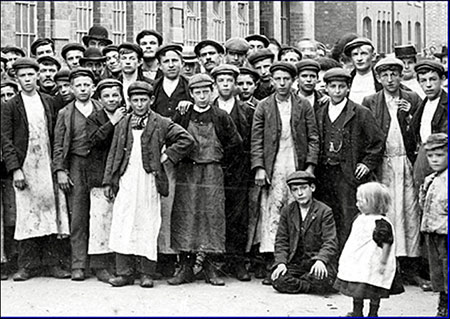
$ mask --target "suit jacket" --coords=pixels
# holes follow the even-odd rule
[[[384,135],[371,111],[367,108],[357,104],[348,99],[346,106],[346,116],[344,124],[342,149],[339,154],[340,158],[340,164],[345,177],[350,185],[356,186],[374,177],[373,173],[381,163],[385,148]],[[325,106],[320,108],[316,113],[317,123],[319,130],[320,140],[324,141],[324,126],[325,118],[328,114],[329,102],[327,102]],[[354,175],[357,163],[365,164],[370,170],[371,174],[360,180],[357,180]],[[324,162],[324,143],[321,143],[321,149],[319,165]],[[320,170],[319,166],[316,170]]]
[[[321,260],[327,265],[336,265],[337,260],[338,248],[336,229],[333,214],[331,208],[319,201],[313,199],[310,209],[306,216],[305,220],[300,224],[301,213],[298,203],[294,202],[282,208],[280,215],[280,219],[275,241],[275,249],[274,254],[275,260],[274,267],[281,263],[288,264],[293,258],[297,250],[300,239],[303,245],[304,258],[311,260]]]
[[[411,134],[409,128],[412,116],[420,105],[422,101],[418,94],[411,91],[400,89],[400,98],[404,99],[411,104],[411,108],[408,112],[400,111],[397,112],[397,117],[403,138],[403,142],[406,150],[407,155],[412,164],[414,163],[416,150],[415,139]],[[375,94],[365,97],[362,103],[362,105],[370,109],[375,117],[380,128],[383,130],[385,141],[386,142],[391,122],[391,118],[385,99],[384,89]]]
[[[55,139],[53,148],[54,152],[53,163],[53,168],[54,172],[61,170],[68,170],[68,158],[71,144],[72,140],[74,119],[75,105],[75,100],[68,104],[62,109],[59,111],[55,127]],[[92,114],[104,108],[101,103],[93,99],[92,98],[93,109]]]
[[[251,169],[264,168],[269,178],[272,179],[273,167],[278,150],[282,127],[281,120],[274,93],[271,96],[260,102],[255,112],[253,121],[251,143]],[[304,170],[308,164],[316,165],[318,160],[319,150],[319,136],[313,108],[306,100],[291,93],[292,108],[290,124],[295,148],[296,170]]]
[[[164,90],[163,85],[163,81],[164,77],[161,77],[155,80],[154,85],[154,90],[155,100],[151,107],[152,110],[163,116],[172,118],[174,115],[179,102],[184,100],[193,102],[192,98],[189,93],[188,80],[184,76],[180,76],[179,83],[170,97],[168,97]]]
[[[29,138],[28,121],[23,100],[21,94],[18,94],[2,106],[1,111],[1,134],[2,154],[7,172],[11,172],[22,167],[27,153]],[[55,115],[54,111],[56,107],[52,97],[43,93],[38,92],[45,110],[45,115],[47,122],[47,127],[50,140],[50,143],[53,143],[53,130],[55,122]]]
[[[162,147],[166,145],[165,153],[172,162],[176,164],[187,154],[188,154],[194,145],[194,139],[187,131],[167,118],[163,117],[151,110],[146,125],[141,135],[142,155],[142,161],[144,169],[147,173],[153,172],[155,174],[157,191],[163,196],[167,196],[169,192],[168,185],[168,179],[163,166],[160,161]],[[110,185],[116,193],[119,187],[119,179],[126,171],[129,161],[133,144],[133,139],[130,113],[125,118],[120,121],[115,129],[113,138],[106,164],[103,181],[103,185]]]

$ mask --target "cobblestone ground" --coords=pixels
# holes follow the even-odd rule
[[[277,316],[286,317],[319,316],[339,317],[351,310],[351,299],[338,293],[326,297],[313,295],[283,295],[278,293],[269,286],[263,286],[259,280],[243,283],[227,277],[225,287],[215,287],[200,281],[179,286],[169,286],[165,280],[155,281],[155,287],[151,289],[143,289],[137,285],[118,288],[114,288],[91,277],[83,282],[75,282],[68,280],[58,280],[51,278],[34,278],[26,282],[14,282],[10,279],[1,283],[1,316],[150,316]],[[434,316],[436,312],[437,293],[423,292],[418,287],[406,286],[406,292],[382,301],[379,316]],[[369,311],[367,303],[365,312]]]

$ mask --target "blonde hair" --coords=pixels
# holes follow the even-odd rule
[[[378,213],[382,215],[386,215],[390,208],[392,201],[388,188],[384,185],[380,183],[376,182],[369,182],[359,186],[357,189],[357,193],[366,200],[373,213]]]

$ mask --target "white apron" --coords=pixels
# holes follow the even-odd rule
[[[386,269],[382,275],[379,271],[381,263],[382,250],[375,242],[372,238],[376,220],[383,219],[390,223],[388,219],[378,215],[366,215],[360,214],[353,223],[350,235],[345,245],[339,260],[338,278],[345,281],[363,283],[390,290],[394,278],[396,269],[395,246],[395,239],[387,259]]]
[[[67,211],[65,197],[62,191],[56,187],[52,178],[50,151],[50,143],[44,109],[42,103],[33,103],[33,105],[27,105],[30,103],[25,103],[25,108],[28,121],[29,136],[29,140],[26,157],[22,168],[27,186],[24,190],[19,190],[15,187],[16,209],[16,223],[14,239],[21,240],[55,234],[70,235]]]
[[[89,232],[89,237],[88,254],[92,255],[97,254],[102,254],[111,253],[112,251],[109,247],[109,240],[111,228],[112,217],[112,213],[114,201],[110,201],[104,196],[104,187],[96,187],[91,189],[90,194],[90,209]]]
[[[119,186],[119,190],[113,208],[113,214],[110,239],[110,248],[117,253],[143,256],[153,261],[157,261],[157,240],[161,223],[161,209],[160,196],[156,188],[155,175],[146,173],[143,167],[141,149],[141,135],[144,130],[132,130],[133,138],[133,144],[129,161],[126,171],[120,179]]]

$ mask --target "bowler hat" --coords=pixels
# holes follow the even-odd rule
[[[148,83],[143,81],[135,81],[137,82],[133,82],[128,88],[127,93],[129,97],[133,94],[146,94],[150,96],[153,95],[154,90],[152,86]]]
[[[89,29],[88,34],[88,35],[83,36],[82,41],[87,47],[90,39],[101,41],[105,43],[105,45],[108,45],[114,43],[109,39],[108,38],[108,32],[106,28],[100,25],[94,25]]]
[[[79,68],[72,69],[69,74],[69,81],[71,81],[76,78],[79,77],[85,76],[86,77],[90,77],[94,83],[95,81],[95,76],[91,69],[82,67],[77,67]]]
[[[417,52],[415,46],[411,44],[406,44],[408,45],[396,46],[394,47],[395,55],[396,57],[400,59],[405,58],[416,58],[417,54]]]
[[[197,57],[200,56],[200,50],[206,46],[210,45],[216,48],[219,54],[224,54],[224,47],[219,43],[215,41],[211,40],[204,40],[200,42],[194,47],[194,52],[196,53]]]
[[[286,182],[289,185],[294,185],[307,184],[314,183],[316,179],[314,175],[312,173],[305,171],[297,171],[288,175]]]
[[[39,58],[38,57],[37,62],[40,64],[46,62],[51,64],[56,65],[58,71],[59,70],[61,69],[61,65],[59,61],[53,57],[51,56],[43,56]]]
[[[353,49],[360,47],[364,45],[368,45],[374,48],[374,47],[373,43],[368,39],[363,37],[359,37],[355,39],[346,44],[344,48],[344,54],[350,57]]]
[[[118,46],[119,54],[122,49],[130,50],[136,53],[138,57],[138,59],[142,59],[143,57],[143,52],[142,48],[138,45],[133,43],[123,43]]]
[[[269,46],[270,42],[268,38],[266,36],[258,34],[253,34],[248,36],[244,39],[247,40],[249,42],[254,40],[259,41],[261,41],[263,43],[265,48],[267,48]]]
[[[38,39],[34,41],[31,45],[31,51],[32,55],[36,55],[36,50],[39,46],[46,45],[50,44],[54,49],[54,44],[55,44],[53,40],[48,38],[38,38]]]
[[[444,133],[437,133],[429,135],[429,136],[426,141],[425,146],[424,145],[425,150],[431,150],[433,149],[447,147],[448,145],[448,135]]]
[[[86,49],[84,46],[79,43],[69,43],[65,45],[64,45],[61,51],[61,55],[65,60],[67,52],[71,51],[76,50],[80,51],[84,53]]]
[[[90,47],[86,49],[82,58],[80,58],[80,63],[83,63],[89,61],[93,61],[104,62],[106,61],[106,57],[102,55],[102,54],[99,48],[94,47]]]
[[[213,69],[211,72],[211,76],[214,78],[221,74],[228,74],[233,76],[236,77],[240,74],[239,68],[237,66],[229,64],[221,64]]]
[[[439,76],[441,76],[445,75],[445,71],[443,65],[440,63],[433,60],[423,60],[419,62],[418,62],[414,68],[415,72],[418,73],[422,71],[433,71],[437,72]]]
[[[140,40],[144,37],[148,35],[152,35],[156,37],[158,40],[158,46],[161,46],[163,42],[163,36],[158,31],[154,30],[142,30],[141,33],[140,31],[136,37],[136,43],[139,44],[140,44]]]
[[[38,73],[39,69],[39,65],[36,61],[36,60],[31,58],[23,57],[24,58],[20,58],[15,61],[12,66],[13,69],[16,70],[24,68],[32,68],[36,70]]]
[[[278,61],[279,62],[275,62],[270,68],[270,72],[273,74],[275,71],[280,70],[287,72],[294,78],[297,76],[297,70],[295,66],[290,63],[286,62]]]
[[[249,63],[253,65],[259,61],[270,58],[273,62],[273,60],[275,56],[271,50],[265,48],[260,50],[259,50],[249,56],[248,59]]]
[[[155,55],[155,56],[158,60],[162,54],[164,54],[169,51],[177,51],[180,55],[183,49],[184,48],[180,45],[176,44],[166,44],[161,46],[156,50]]]
[[[199,73],[194,75],[193,75],[189,81],[188,85],[190,89],[202,87],[211,86],[213,83],[213,79],[208,75],[203,73]]]
[[[228,39],[225,44],[225,47],[227,51],[235,52],[243,54],[246,54],[250,48],[250,46],[248,42],[243,38],[238,37],[235,37]]]

